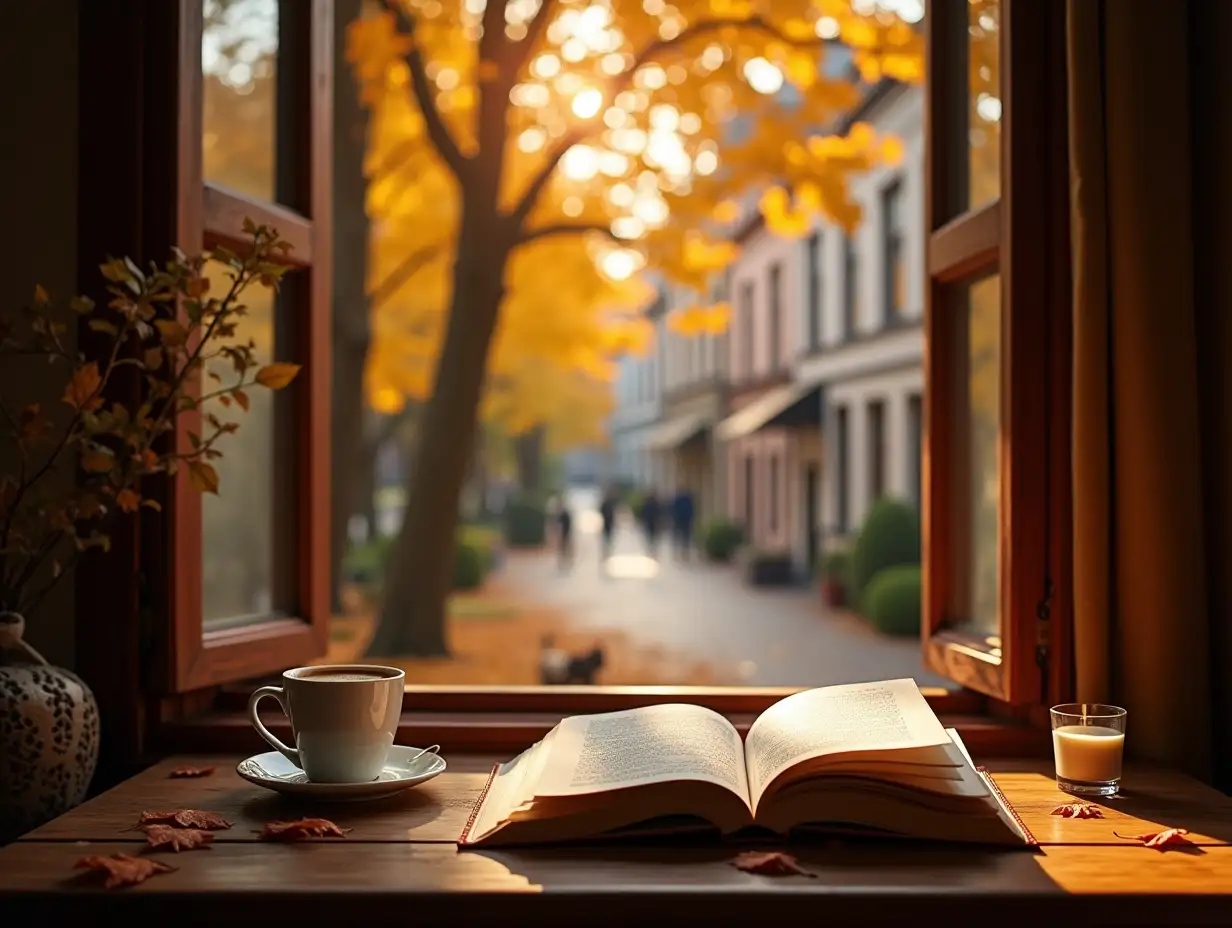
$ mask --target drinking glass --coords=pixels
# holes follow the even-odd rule
[[[1107,797],[1118,793],[1121,776],[1127,710],[1115,706],[1090,703],[1056,705],[1050,710],[1057,784],[1061,790],[1078,795]]]

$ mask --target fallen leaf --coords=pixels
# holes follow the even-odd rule
[[[176,868],[156,859],[147,857],[134,857],[123,853],[110,856],[93,855],[81,858],[75,865],[74,869],[86,869],[107,873],[105,888],[109,889],[142,883],[151,876],[163,873],[174,872]]]
[[[1114,831],[1115,835],[1120,838],[1142,842],[1145,847],[1160,849],[1165,849],[1170,846],[1194,846],[1194,843],[1187,838],[1188,830],[1180,828],[1170,828],[1154,833],[1145,833],[1137,835],[1122,835]]]
[[[213,774],[216,768],[212,766],[199,767],[192,765],[181,765],[172,769],[168,776],[172,778],[195,778],[208,776]]]
[[[731,861],[731,865],[742,871],[761,875],[778,876],[798,875],[814,878],[815,874],[801,867],[794,856],[779,852],[765,852],[747,851],[739,854]]]
[[[232,823],[216,813],[198,810],[175,810],[173,811],[143,811],[137,823],[137,827],[155,824],[167,825],[180,828],[193,828],[213,831],[231,828]]]
[[[1067,818],[1087,819],[1104,818],[1102,810],[1094,804],[1083,802],[1072,802],[1057,807],[1052,811],[1051,815],[1057,815]]]
[[[214,836],[213,832],[194,828],[182,828],[159,824],[144,825],[148,844],[152,849],[168,848],[176,852],[206,847],[213,842]]]
[[[327,819],[319,818],[306,818],[294,821],[276,821],[268,822],[259,837],[266,840],[297,841],[315,837],[345,837],[346,832],[352,829],[342,829]]]

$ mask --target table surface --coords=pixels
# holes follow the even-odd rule
[[[0,910],[97,916],[113,908],[128,918],[177,911],[174,921],[280,917],[406,921],[409,912],[467,922],[477,918],[532,919],[541,924],[578,924],[581,904],[588,924],[622,923],[630,919],[720,923],[824,913],[848,921],[957,916],[988,917],[988,905],[1013,900],[1015,914],[1130,922],[1232,920],[1232,868],[1232,798],[1172,771],[1128,767],[1122,796],[1102,803],[1103,819],[1067,819],[1050,813],[1069,798],[1056,789],[1047,762],[1010,760],[987,764],[1001,788],[1040,843],[1038,850],[1003,850],[906,842],[833,841],[790,848],[815,877],[770,877],[740,872],[730,865],[732,846],[585,847],[459,851],[454,844],[485,780],[490,758],[454,757],[450,771],[420,787],[374,803],[306,806],[251,785],[234,774],[235,757],[176,757],[165,760],[0,851]],[[216,833],[213,848],[157,856],[179,869],[134,887],[104,892],[96,875],[72,869],[85,854],[144,853],[144,834],[132,829],[141,811],[185,809],[217,811],[234,825]],[[259,841],[256,834],[266,822],[321,815],[350,830],[345,838],[284,845]],[[1187,828],[1195,846],[1158,851],[1121,838],[1171,827]],[[215,766],[213,775],[194,779],[170,779],[171,768],[186,763]]]

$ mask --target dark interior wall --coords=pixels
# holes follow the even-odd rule
[[[42,0],[5,4],[0,29],[0,218],[5,228],[0,249],[0,306],[6,311],[29,302],[36,283],[41,283],[56,300],[65,300],[76,290],[78,97],[78,0]],[[27,617],[27,638],[51,662],[70,667],[74,664],[72,584],[61,582],[38,615]],[[45,370],[26,369],[10,363],[0,370],[0,398],[13,405],[28,402],[32,396],[49,409],[58,405],[63,383]],[[12,450],[0,446],[0,473],[10,473]],[[72,479],[71,470],[53,478]]]

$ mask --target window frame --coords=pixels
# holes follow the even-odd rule
[[[902,323],[907,308],[899,304],[896,284],[901,263],[905,261],[905,242],[901,230],[903,216],[904,178],[900,175],[896,175],[883,184],[880,190],[881,224],[881,246],[883,267],[882,326],[889,327]]]
[[[925,167],[927,256],[923,486],[923,602],[922,645],[926,665],[955,682],[1005,703],[1030,706],[1065,692],[1070,684],[1057,670],[1068,662],[1070,620],[1067,535],[1069,523],[1069,278],[1064,25],[1063,0],[1001,0],[999,47],[1001,100],[1000,197],[974,209],[952,209],[961,185],[955,183],[955,164],[967,169],[967,0],[930,0],[926,20]],[[1014,451],[999,455],[998,565],[1000,634],[991,636],[965,628],[951,614],[957,592],[953,563],[953,496],[965,491],[955,483],[952,363],[948,300],[951,289],[992,273],[1001,274],[1001,319],[1000,424],[1002,445],[1011,443]],[[959,55],[950,43],[965,43]]]
[[[853,233],[845,233],[842,239],[843,279],[843,303],[840,316],[841,320],[840,344],[856,339],[858,320],[858,296],[860,260]]]
[[[289,279],[279,311],[295,315],[291,334],[302,371],[290,390],[294,411],[297,519],[294,552],[297,616],[270,618],[231,628],[205,629],[202,597],[202,499],[182,471],[173,478],[166,509],[172,549],[167,608],[170,621],[163,684],[170,693],[182,693],[266,673],[323,656],[328,642],[329,604],[329,428],[331,325],[331,251],[333,8],[329,0],[279,4],[279,74],[290,74],[291,92],[275,94],[280,104],[290,101],[298,156],[290,170],[292,198],[304,211],[240,194],[203,178],[203,78],[200,65],[205,0],[178,0],[178,89],[177,240],[186,250],[222,246],[241,250],[248,242],[241,228],[245,219],[275,227],[294,247],[286,261],[299,272]],[[199,413],[192,411],[178,415],[174,441],[187,450],[189,433],[199,423]]]
[[[807,313],[807,352],[814,352],[820,349],[822,343],[823,287],[824,233],[819,226],[813,230],[806,242],[806,259],[808,280]]]
[[[784,366],[783,337],[783,292],[783,266],[781,261],[773,261],[767,269],[767,336],[769,352],[768,370],[772,374],[778,374]]]
[[[868,459],[868,469],[867,508],[871,509],[887,492],[886,444],[887,418],[887,399],[883,396],[874,396],[865,403],[865,447]]]

